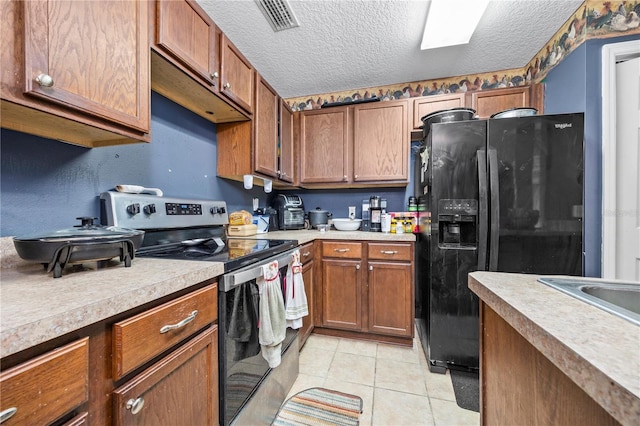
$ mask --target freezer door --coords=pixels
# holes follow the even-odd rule
[[[430,164],[431,184],[430,193],[431,225],[429,261],[429,280],[428,357],[432,370],[457,366],[461,368],[478,368],[478,298],[468,289],[468,273],[478,269],[478,248],[480,241],[480,182],[487,178],[481,173],[486,167],[482,161],[478,162],[478,153],[486,150],[486,121],[473,120],[464,122],[433,124],[431,134],[431,160]]]
[[[491,204],[489,269],[494,271],[545,274],[582,275],[582,254],[583,156],[583,114],[563,114],[515,118],[496,119],[488,121],[488,147],[487,151]]]

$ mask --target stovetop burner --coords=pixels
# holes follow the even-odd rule
[[[178,244],[171,246],[159,247],[148,247],[140,249],[136,253],[138,257],[147,257],[171,259],[221,262],[224,263],[224,271],[227,272],[278,254],[297,246],[297,241],[293,240],[240,239],[236,238],[230,238],[222,246],[212,243],[205,243],[198,245],[186,245]]]

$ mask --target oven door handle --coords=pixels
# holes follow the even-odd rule
[[[278,262],[279,268],[290,264],[293,258],[292,254],[300,248],[295,248],[274,257],[260,261],[258,266],[252,265],[224,275],[221,278],[221,290],[227,292],[245,283],[258,278],[263,275],[263,266],[276,260]]]

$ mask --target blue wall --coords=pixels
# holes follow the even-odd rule
[[[268,198],[261,187],[256,186],[251,190],[245,191],[241,183],[218,178],[216,174],[217,150],[215,125],[152,91],[152,143],[89,149],[5,129],[0,130],[0,236],[10,236],[49,231],[71,227],[77,223],[75,218],[81,216],[99,217],[99,194],[119,184],[131,184],[161,188],[165,195],[222,200],[226,201],[230,211],[241,209],[251,210],[252,198],[259,198],[261,206],[265,206]],[[347,217],[348,205],[356,205],[360,214],[362,200],[376,194],[388,199],[389,210],[405,210],[408,188],[384,190],[302,191],[286,191],[301,194],[307,210],[320,207],[333,213],[335,217]]]
[[[602,60],[601,56],[602,46],[606,44],[637,40],[637,36],[628,36],[605,39],[592,39],[581,45],[553,69],[549,73],[545,79],[545,113],[585,112],[585,164],[584,185],[585,189],[584,214],[585,276],[601,277],[602,212],[602,104],[601,100]]]
[[[0,236],[23,235],[34,232],[42,232],[71,227],[76,224],[75,218],[81,216],[99,217],[99,194],[119,184],[132,184],[161,188],[166,195],[225,200],[230,210],[251,209],[251,198],[259,197],[263,206],[267,196],[261,188],[256,187],[249,191],[243,189],[241,184],[216,177],[217,146],[216,141],[216,126],[154,92],[152,96],[152,143],[89,149],[4,129],[0,133],[1,164],[0,175]]]

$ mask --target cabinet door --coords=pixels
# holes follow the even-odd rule
[[[340,329],[362,331],[362,286],[361,261],[355,260],[323,259],[322,264],[322,322],[323,326]]]
[[[211,19],[194,0],[159,0],[157,4],[157,25],[156,44],[186,66],[209,85],[216,89],[219,79],[219,50],[217,28]]]
[[[423,125],[421,118],[433,112],[454,108],[465,107],[465,96],[463,92],[459,94],[454,94],[436,95],[421,97],[413,101],[413,129],[419,129]]]
[[[513,108],[533,106],[530,103],[530,86],[520,87],[488,90],[471,93],[471,108],[475,109],[479,118],[489,118],[492,114]]]
[[[408,101],[394,101],[358,105],[353,108],[354,136],[354,145],[353,178],[354,182],[374,182],[397,181],[408,182],[408,171],[410,152],[410,131],[408,127]]]
[[[300,183],[347,183],[351,172],[349,165],[351,160],[351,145],[350,112],[349,107],[336,107],[322,110],[303,111],[300,116]]]
[[[369,321],[368,328],[370,332],[389,335],[412,337],[413,333],[414,309],[413,284],[412,286],[413,272],[412,263],[400,262],[369,261],[368,266],[368,273]]]
[[[113,392],[114,408],[113,419],[114,425],[205,425],[218,424],[218,379],[217,326],[213,326],[173,352],[163,359]]]
[[[148,1],[122,1],[94,2],[32,0],[24,2],[25,94],[147,133],[150,127],[149,45],[148,26]]]
[[[307,299],[309,315],[303,317],[303,325],[299,332],[299,345],[301,349],[307,339],[314,327],[313,321],[314,313],[314,297],[313,293],[314,289],[314,270],[313,272],[314,264],[313,260],[303,264],[302,272],[306,297]]]
[[[224,34],[221,35],[221,85],[220,89],[223,94],[249,113],[253,113],[254,79],[254,69],[250,63]]]
[[[295,173],[294,164],[294,115],[288,104],[281,99],[280,104],[280,135],[279,146],[280,150],[279,161],[279,176],[280,180],[290,183],[294,182]]]
[[[255,109],[253,123],[254,129],[254,170],[267,176],[278,177],[278,113],[280,100],[274,89],[256,72]]]

